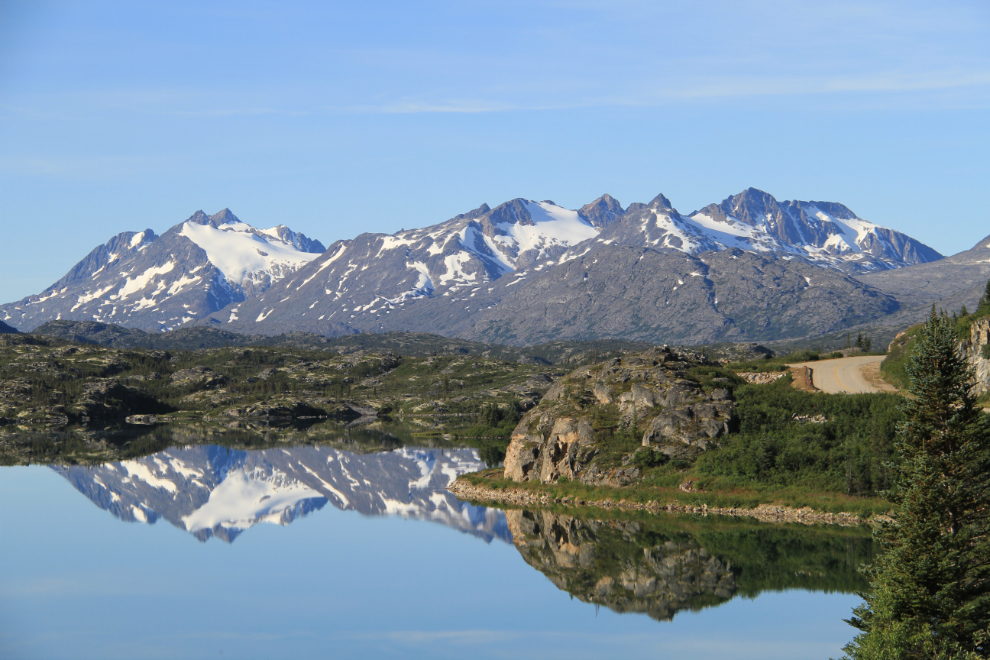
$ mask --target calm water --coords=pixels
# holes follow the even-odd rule
[[[463,504],[443,489],[455,475],[481,467],[476,451],[403,448],[363,455],[322,446],[235,452],[217,446],[193,446],[96,468],[0,467],[0,658],[532,657],[537,658],[837,658],[853,631],[843,622],[859,599],[851,592],[864,586],[854,568],[872,551],[864,532],[763,525],[696,517],[592,520],[545,512],[501,511]]]

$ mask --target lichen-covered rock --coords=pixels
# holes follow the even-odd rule
[[[194,386],[206,389],[211,389],[222,386],[227,382],[227,378],[223,375],[215,372],[210,368],[201,366],[180,370],[171,374],[170,379],[175,385],[182,387]]]
[[[554,383],[538,405],[524,416],[514,431],[504,462],[506,478],[518,481],[556,482],[562,477],[591,484],[625,485],[641,477],[640,470],[629,464],[638,446],[647,447],[671,457],[691,456],[705,450],[730,429],[734,403],[728,388],[706,389],[690,373],[694,367],[710,366],[700,355],[661,346],[643,353],[616,358],[602,364],[583,367]]]

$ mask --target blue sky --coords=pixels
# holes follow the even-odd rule
[[[15,300],[50,285],[95,246],[124,230],[165,230],[200,209],[212,213],[226,206],[256,227],[283,223],[328,243],[364,231],[391,231],[438,222],[487,202],[493,205],[515,197],[549,199],[574,209],[607,191],[625,204],[664,194],[685,213],[755,185],[779,198],[841,201],[868,220],[904,231],[948,255],[970,247],[990,232],[990,215],[983,200],[990,180],[990,4],[983,2],[574,2],[499,2],[256,3],[0,2],[0,302]]]

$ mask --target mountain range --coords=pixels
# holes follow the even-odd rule
[[[549,202],[515,199],[492,208],[487,205],[432,226],[389,234],[367,233],[324,246],[283,226],[260,231],[240,221],[228,209],[211,216],[199,212],[157,238],[152,231],[126,232],[97,248],[62,279],[38,295],[0,307],[0,319],[23,332],[55,319],[102,321],[152,331],[206,323],[241,333],[270,335],[298,331],[330,336],[395,330],[437,333],[469,340],[519,345],[562,339],[618,338],[654,342],[764,341],[821,334],[888,318],[918,302],[909,295],[899,297],[896,274],[944,262],[941,254],[907,235],[863,220],[845,206],[831,202],[778,201],[769,194],[752,188],[683,216],[664,195],[625,207],[607,194],[574,211]]]

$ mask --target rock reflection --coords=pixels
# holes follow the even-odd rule
[[[682,609],[693,611],[720,604],[738,595],[752,597],[765,590],[801,589],[848,592],[863,590],[867,586],[857,567],[871,558],[872,542],[868,530],[828,529],[692,518],[590,520],[553,512],[516,510],[505,513],[515,546],[528,564],[545,574],[556,587],[587,603],[604,606],[614,611],[644,613],[657,620],[669,620]]]
[[[144,457],[104,464],[99,467],[51,466],[85,496],[123,521],[153,523],[162,518],[202,541],[215,537],[231,543],[237,535],[261,522],[285,525],[329,503],[339,509],[357,511],[366,515],[392,515],[438,522],[489,541],[493,539],[510,540],[503,512],[462,502],[445,490],[447,485],[459,475],[485,467],[476,450],[403,447],[391,451],[361,454],[323,445],[259,450],[234,450],[214,444],[167,449]]]

